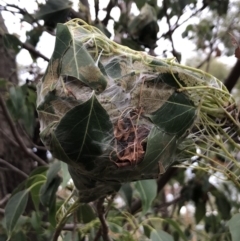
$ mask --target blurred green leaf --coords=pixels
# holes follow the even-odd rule
[[[9,34],[4,34],[3,37],[4,46],[8,49],[12,49],[13,50],[17,53],[21,50],[22,43],[15,35]]]
[[[232,207],[226,196],[221,192],[220,191],[215,189],[215,190],[211,192],[215,197],[216,198],[216,202],[217,208],[221,217],[223,220],[227,220],[231,218],[230,212]]]
[[[28,198],[28,194],[29,194],[28,190],[24,190],[17,193],[10,198],[6,206],[5,210],[5,214],[6,228],[8,233],[8,237],[10,237],[11,236],[16,224],[18,220],[25,210],[27,204]]]
[[[132,188],[130,183],[124,183],[124,185],[123,183],[119,192],[124,199],[126,204],[127,204],[128,207],[131,207],[133,192]]]
[[[156,180],[144,180],[140,181],[137,181],[135,185],[135,187],[138,192],[140,196],[140,198],[142,202],[142,215],[146,214],[146,213],[149,209],[151,207],[152,203],[155,198],[157,194],[157,187]]]
[[[46,177],[43,175],[39,175],[41,174],[33,176],[29,181],[28,181],[26,186],[27,186],[30,191],[30,194],[36,210],[38,211],[39,210],[40,196],[40,190],[42,186],[45,182],[46,181]]]
[[[54,188],[48,190],[48,193],[50,197],[49,207],[48,218],[49,221],[52,226],[52,227],[56,227],[57,223],[56,218],[57,209],[56,196],[56,192],[59,185],[58,181],[60,181],[57,178],[53,180],[56,180],[56,185],[52,187]]]
[[[169,234],[162,230],[152,230],[150,238],[151,241],[174,241],[173,237]]]
[[[63,162],[61,162],[61,167],[62,178],[63,180],[61,185],[63,189],[64,188],[67,186],[67,185],[71,177],[69,173],[67,164]]]
[[[150,238],[151,234],[153,228],[148,225],[145,225],[143,224],[144,233],[147,238]]]
[[[77,213],[79,220],[79,222],[84,223],[88,223],[95,219],[96,219],[96,215],[95,212],[92,207],[88,204],[83,204],[78,208]]]
[[[41,27],[35,27],[37,28],[33,28],[32,30],[26,32],[27,42],[33,46],[36,47],[39,41],[40,37],[41,36],[43,32],[43,28]]]
[[[123,233],[123,227],[117,224],[110,221],[108,221],[109,229],[114,233]]]
[[[202,220],[206,213],[206,203],[201,201],[198,201],[196,204],[196,210],[194,216],[195,214],[195,219],[197,224]]]
[[[157,22],[157,17],[155,8],[149,4],[145,2],[141,9],[140,14],[131,20],[128,27],[129,32],[133,39],[135,40],[146,47],[152,48],[156,48],[157,34],[159,30],[159,26]]]
[[[25,84],[26,85],[18,86],[14,86],[9,89],[9,97],[7,101],[7,106],[10,113],[14,120],[20,120],[29,135],[32,136],[34,128],[35,123],[36,93]]]
[[[179,237],[181,237],[184,241],[188,241],[188,240],[185,235],[183,231],[181,229],[179,225],[179,223],[174,220],[169,218],[165,218],[164,221],[171,225],[176,231],[179,235]]]
[[[59,1],[51,0],[47,0],[45,4],[40,5],[39,9],[38,10],[35,15],[36,18],[38,19],[42,19],[46,21],[52,21],[55,23],[62,23],[66,21],[66,18],[68,14],[72,4],[72,2],[67,0],[57,0]]]
[[[141,10],[141,9],[144,5],[146,2],[146,0],[139,0],[134,2],[136,3],[136,4],[139,10]]]
[[[49,168],[48,166],[41,166],[36,168],[29,174],[29,178],[39,174],[41,174],[45,175],[47,171]]]
[[[0,78],[0,88],[6,88],[8,84],[8,81],[4,79]]]
[[[240,239],[240,213],[235,214],[229,221],[228,224],[232,239],[232,241],[239,241]]]
[[[27,241],[27,238],[25,233],[21,231],[16,233],[12,236],[14,237],[11,237],[11,241]]]
[[[40,199],[43,205],[50,207],[51,207],[55,199],[54,199],[59,186],[60,185],[62,180],[58,173],[60,170],[60,162],[56,161],[56,162],[52,164],[47,172],[47,179],[45,183],[45,184],[42,185],[40,191]]]

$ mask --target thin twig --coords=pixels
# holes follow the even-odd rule
[[[178,53],[175,48],[172,36],[173,30],[172,32],[172,27],[170,22],[170,18],[167,12],[167,4],[166,0],[164,0],[163,3],[163,7],[165,14],[169,30],[169,34],[167,35],[169,40],[170,40],[172,47],[172,52],[173,56],[175,56],[180,63],[180,59],[179,61],[178,56],[179,58]]]
[[[31,44],[27,43],[22,43],[21,45],[22,47],[38,57],[40,57],[46,61],[50,62],[49,61],[50,59],[35,49]]]
[[[112,241],[112,240],[109,236],[108,234],[109,230],[106,222],[105,215],[105,209],[103,203],[104,205],[104,199],[106,198],[102,197],[104,198],[100,198],[97,203],[97,209],[98,215],[101,225],[101,234],[104,241]]]
[[[34,55],[38,57],[40,57],[46,61],[50,62],[49,61],[50,59],[35,49],[34,46],[28,43],[22,43],[19,39],[20,45],[21,47],[27,50]],[[0,36],[3,36],[4,34],[5,33],[1,33],[0,31]]]
[[[17,142],[25,154],[34,160],[38,163],[42,165],[47,165],[47,163],[39,157],[33,153],[34,152],[28,150],[28,149],[25,145],[18,132],[14,124],[8,111],[4,101],[1,95],[0,98],[0,105],[7,121],[9,125],[13,135],[15,138]]]
[[[3,164],[9,168],[13,171],[14,171],[19,174],[25,178],[28,178],[28,175],[19,169],[14,166],[8,162],[4,160],[1,158],[0,159],[0,163]]]
[[[18,13],[22,14],[23,15],[27,15],[30,19],[31,17],[31,20],[37,24],[39,27],[40,25],[37,21],[33,16],[34,15],[30,15],[32,14],[28,13],[26,9],[23,9],[16,5],[12,4],[7,4],[6,7],[11,7],[16,9],[20,11]],[[5,10],[8,11],[8,9]]]
[[[171,34],[172,35],[174,31],[188,21],[190,20],[188,19],[190,19],[196,15],[207,7],[207,4],[204,4],[201,8],[197,10],[193,13],[187,18],[180,23],[179,25],[178,21],[179,23],[179,19],[176,21],[175,26],[171,29],[167,30],[169,31],[165,33],[160,37],[165,37]]]

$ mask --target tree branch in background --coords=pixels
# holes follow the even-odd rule
[[[34,48],[31,44],[27,43],[22,43],[22,48],[26,49],[27,50],[37,57],[40,57],[46,61],[50,62],[48,61],[50,60],[49,58],[45,56]]]
[[[231,92],[233,88],[236,84],[240,76],[240,60],[237,60],[237,61],[231,71],[227,78],[225,79],[224,83],[227,88],[229,91],[230,92]]]
[[[40,25],[36,19],[34,18],[32,14],[28,13],[29,12],[25,9],[19,7],[19,6],[12,4],[6,4],[5,8],[4,6],[1,6],[2,10],[4,10],[14,13],[22,14],[23,16],[27,15],[32,21],[33,22],[37,24],[39,27]],[[20,10],[18,12],[14,12],[9,10],[8,7],[18,9],[16,10]]]
[[[19,40],[20,43],[19,44],[21,47],[27,50],[31,53],[37,57],[39,57],[43,59],[44,59],[44,60],[49,62],[50,59],[35,49],[34,46],[28,43],[23,43]],[[2,33],[0,33],[0,36],[4,36],[4,34]]]
[[[0,163],[6,166],[13,171],[19,174],[25,178],[28,178],[28,175],[19,169],[14,166],[8,162],[6,161],[1,158],[0,159]]]
[[[97,209],[98,215],[101,225],[100,231],[98,232],[101,232],[102,237],[104,241],[111,241],[113,240],[109,237],[108,232],[109,231],[108,228],[105,217],[104,200],[106,199],[103,197],[104,198],[100,198],[97,203]]]
[[[167,22],[169,30],[169,34],[165,36],[170,40],[172,47],[172,53],[174,57],[176,57],[179,62],[180,62],[179,55],[179,54],[176,50],[174,44],[172,36],[173,33],[172,28],[170,21],[170,18],[167,12],[167,8],[168,9],[166,0],[164,0],[163,3],[163,7]]]
[[[102,22],[106,27],[108,23],[108,22],[111,18],[111,11],[117,4],[117,0],[110,0],[105,10],[107,14],[106,15]]]
[[[99,0],[94,0],[95,4],[94,6],[95,8],[95,14],[96,20],[98,23],[98,19],[99,7]]]
[[[14,124],[8,111],[4,101],[1,95],[0,97],[0,105],[7,121],[14,136],[17,142],[25,154],[37,162],[38,164],[43,165],[47,165],[47,163],[32,152],[29,150],[28,149],[23,142]]]
[[[166,37],[171,34],[172,35],[175,30],[188,21],[193,17],[196,16],[196,15],[207,7],[207,5],[205,2],[204,4],[201,8],[197,10],[193,13],[187,18],[180,23],[178,23],[180,19],[181,18],[177,19],[177,20],[174,27],[173,28],[168,30],[167,32],[162,35],[162,37]]]

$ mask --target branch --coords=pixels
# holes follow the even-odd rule
[[[9,11],[7,8],[7,7],[11,7],[16,9],[20,11],[18,13],[22,14],[23,15],[27,15],[33,22],[37,23],[38,26],[40,26],[40,25],[36,19],[31,15],[33,14],[28,13],[26,9],[23,9],[16,5],[12,4],[7,4],[5,10],[8,11]]]
[[[48,63],[50,59],[35,49],[34,46],[28,43],[22,43],[19,39],[20,45],[21,47],[27,50],[33,54],[34,55],[38,57],[40,57],[46,61],[48,61]],[[4,34],[5,33],[1,33],[0,31],[0,36],[3,36]]]
[[[204,4],[201,8],[197,10],[193,13],[186,19],[179,24],[178,23],[179,18],[176,22],[176,25],[171,29],[167,30],[169,31],[167,32],[161,36],[164,37],[165,37],[171,34],[172,35],[174,31],[190,19],[196,15],[207,7],[207,4]]]
[[[105,217],[105,212],[103,203],[105,198],[103,197],[104,198],[100,198],[97,203],[97,209],[98,215],[101,225],[101,234],[104,241],[111,241],[113,240],[109,237],[108,232],[109,231],[108,228]]]
[[[116,6],[117,2],[117,0],[110,0],[106,8],[106,11],[107,13],[105,17],[102,21],[102,23],[105,25],[103,26],[107,26],[108,22],[111,18],[111,10]]]
[[[99,8],[99,0],[95,0],[94,2],[95,2],[94,8],[95,6],[95,12],[96,22],[98,22],[98,18]]]
[[[231,71],[227,78],[225,79],[224,83],[227,88],[229,91],[230,92],[231,92],[233,88],[236,84],[240,76],[240,60],[237,60],[237,61]]]
[[[50,62],[49,61],[50,59],[35,49],[31,44],[27,43],[23,43],[21,44],[22,48],[23,48],[27,50],[38,57],[40,57],[46,61]]]
[[[0,163],[1,163],[8,167],[13,171],[14,171],[19,174],[25,178],[28,178],[28,175],[19,169],[14,166],[8,162],[0,158]]]
[[[178,59],[179,55],[175,48],[172,36],[173,31],[172,28],[170,21],[169,14],[168,16],[167,9],[167,4],[166,0],[164,0],[163,3],[163,7],[165,14],[169,30],[168,32],[170,33],[167,35],[169,40],[170,40],[172,47],[172,53],[174,57],[176,57],[179,62],[180,62],[180,59]]]
[[[8,111],[4,101],[1,95],[0,98],[0,105],[7,121],[9,125],[13,135],[15,138],[17,142],[25,154],[37,162],[38,164],[43,165],[47,165],[47,163],[32,152],[28,150],[28,149],[25,145],[18,132],[14,124]]]

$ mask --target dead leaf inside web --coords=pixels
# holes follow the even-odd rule
[[[146,127],[146,125],[138,123],[140,113],[133,112],[128,115],[129,116],[121,117],[118,119],[114,127],[114,134],[116,141],[115,146],[115,150],[111,153],[111,157],[114,151],[115,156],[114,161],[118,167],[129,166],[138,164],[143,159],[146,149],[146,145],[145,140],[149,133],[149,128]]]

